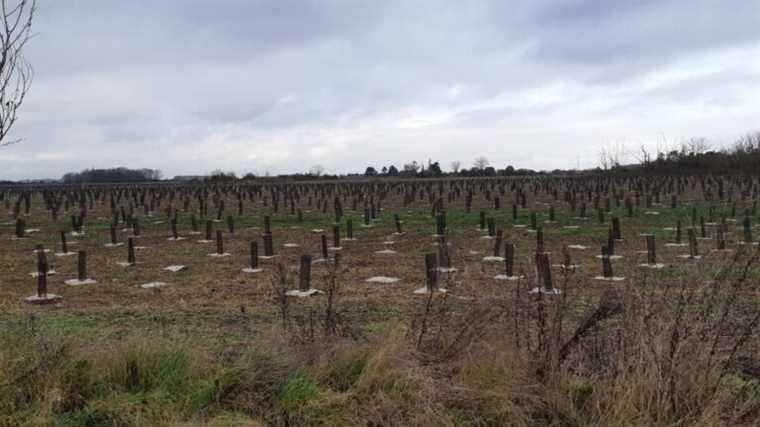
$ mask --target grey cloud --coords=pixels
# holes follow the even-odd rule
[[[58,176],[74,168],[117,165],[162,168],[166,174],[200,173],[217,168],[276,172],[304,171],[317,162],[336,172],[361,171],[367,162],[378,165],[433,158],[446,164],[458,157],[466,164],[478,154],[488,155],[493,163],[538,168],[573,167],[576,152],[588,157],[610,139],[648,140],[661,134],[682,135],[686,130],[727,139],[752,129],[751,115],[760,115],[760,101],[754,101],[760,68],[751,58],[760,51],[760,6],[757,2],[667,1],[610,2],[582,1],[411,1],[181,0],[113,2],[90,0],[41,0],[36,35],[27,53],[36,70],[36,80],[14,133],[27,141],[0,150],[4,177]]]
[[[682,1],[672,0],[657,1],[603,2],[588,0],[574,0],[557,5],[553,4],[544,6],[536,15],[537,21],[546,24],[539,36],[539,42],[531,55],[540,60],[559,65],[590,67],[600,80],[614,81],[667,63],[679,57],[710,50],[756,42],[759,41],[760,3],[753,1],[736,1],[724,2],[709,0]]]

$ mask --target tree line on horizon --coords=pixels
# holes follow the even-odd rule
[[[600,152],[600,166],[593,170],[597,172],[618,173],[637,173],[643,171],[648,173],[667,174],[712,173],[718,174],[753,173],[760,171],[760,130],[746,135],[739,138],[727,148],[713,149],[710,142],[707,138],[691,138],[670,149],[664,150],[659,150],[655,153],[651,153],[642,146],[637,152],[631,152],[621,146],[613,146],[602,148]],[[621,160],[625,156],[632,157],[636,160],[627,164]]]
[[[325,173],[325,168],[317,164],[304,173],[282,174],[273,177],[268,174],[262,177],[249,172],[239,178],[235,173],[215,170],[207,175],[174,177],[178,181],[204,181],[219,182],[268,178],[289,179],[294,181],[321,179],[326,180],[360,176],[368,178],[381,177],[415,178],[524,176],[552,174],[610,173],[617,174],[645,172],[663,174],[686,173],[755,173],[760,171],[760,130],[741,137],[728,148],[713,150],[707,138],[692,138],[671,149],[651,153],[642,146],[638,152],[633,153],[621,146],[604,148],[600,151],[599,166],[585,170],[571,170],[557,169],[550,171],[537,171],[530,169],[517,169],[510,165],[501,169],[493,167],[485,156],[480,156],[474,159],[470,168],[462,167],[461,161],[452,161],[448,171],[443,170],[439,161],[429,160],[425,163],[413,161],[404,164],[399,168],[393,164],[377,169],[373,166],[367,166],[363,173],[342,175]],[[131,183],[163,180],[162,171],[155,169],[132,169],[124,167],[99,169],[92,168],[64,174],[61,181],[65,183]],[[622,159],[632,156],[635,162],[626,163]]]
[[[162,172],[157,169],[131,169],[124,167],[115,167],[117,168],[97,169],[93,168],[84,170],[80,172],[70,172],[63,175],[61,181],[64,183],[119,183],[124,182],[129,183],[140,182],[157,181],[162,179]]]

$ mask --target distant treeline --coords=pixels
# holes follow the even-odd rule
[[[452,162],[452,171],[447,172],[443,171],[439,161],[428,161],[427,165],[414,161],[404,164],[402,169],[398,169],[394,164],[387,167],[382,167],[379,171],[372,166],[368,166],[364,172],[364,176],[369,177],[399,177],[422,178],[431,178],[451,176],[472,177],[494,177],[499,176],[534,175],[544,173],[528,169],[517,169],[509,165],[502,169],[499,169],[489,165],[489,161],[484,157],[475,158],[472,168],[460,168],[460,162]]]
[[[652,153],[641,147],[640,151],[632,152],[624,146],[603,148],[600,154],[600,166],[592,169],[539,171],[514,167],[509,165],[503,168],[493,167],[484,156],[477,157],[470,168],[462,167],[459,161],[452,162],[450,170],[444,171],[438,161],[427,160],[427,164],[415,161],[403,164],[400,168],[392,164],[377,169],[373,166],[367,166],[363,174],[359,171],[345,175],[333,175],[324,173],[324,167],[317,165],[307,172],[271,176],[267,173],[261,178],[250,172],[239,178],[234,172],[212,171],[209,175],[177,176],[174,181],[196,181],[219,182],[262,179],[270,180],[281,179],[297,181],[350,179],[358,177],[371,178],[379,177],[402,178],[528,176],[550,174],[558,175],[593,174],[623,174],[647,172],[660,174],[725,173],[758,173],[760,169],[760,132],[754,132],[740,138],[728,148],[713,150],[706,138],[692,138],[671,149]],[[65,174],[62,178],[62,183],[108,183],[153,181],[162,179],[162,171],[151,169],[131,169],[119,167],[107,169],[89,169]],[[627,163],[623,159],[632,155],[636,158],[634,163]]]
[[[638,163],[633,165],[621,165],[611,161],[611,172],[637,172],[643,170],[652,173],[669,174],[714,173],[718,174],[729,173],[760,173],[760,131],[742,136],[728,148],[717,150],[710,149],[710,142],[704,138],[693,138],[681,144],[678,148],[667,151],[661,151],[653,155],[642,149],[638,157]]]
[[[61,180],[65,183],[109,183],[138,182],[153,181],[162,179],[162,174],[160,170],[152,169],[130,169],[123,167],[106,169],[87,169],[80,172],[72,172],[64,174]]]

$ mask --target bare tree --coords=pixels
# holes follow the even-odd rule
[[[322,165],[317,164],[317,165],[312,166],[309,171],[309,174],[312,175],[319,177],[320,176],[324,173],[325,169]]]
[[[639,152],[633,154],[636,160],[641,166],[645,167],[649,166],[652,161],[652,155],[642,143]]]
[[[682,146],[682,151],[687,155],[691,156],[695,156],[703,154],[708,151],[709,151],[710,147],[709,141],[703,137],[699,137],[695,138],[691,138],[686,142]]]
[[[461,162],[457,160],[451,162],[451,167],[454,174],[455,172],[455,174],[459,172],[461,166]]]
[[[404,173],[408,175],[412,174],[416,174],[420,169],[421,168],[419,164],[415,161],[413,161],[410,163],[404,164],[403,169]]]
[[[473,168],[474,168],[478,170],[483,170],[490,165],[490,163],[488,159],[484,156],[478,156],[473,162]]]
[[[7,136],[17,119],[17,114],[31,85],[33,74],[32,66],[24,58],[22,52],[25,46],[31,37],[31,28],[36,8],[36,0],[18,0],[14,1],[0,0],[0,7],[2,11],[2,23],[3,27],[0,31],[0,146],[8,145],[22,141],[20,139],[6,140]]]
[[[622,165],[625,161],[625,159],[628,155],[628,151],[625,145],[622,141],[616,141],[604,146],[602,146],[599,152],[599,156],[600,164],[603,170],[613,169]]]
[[[760,131],[748,134],[738,139],[734,144],[732,150],[734,153],[741,154],[760,152]]]
[[[600,166],[602,170],[608,170],[610,166],[610,162],[607,150],[605,146],[602,146],[599,151],[599,160]]]

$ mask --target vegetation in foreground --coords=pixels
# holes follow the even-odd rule
[[[757,253],[740,253],[707,284],[698,287],[689,282],[663,290],[642,279],[629,286],[609,290],[586,307],[580,321],[571,320],[576,289],[571,273],[562,277],[563,295],[529,294],[519,287],[462,304],[453,297],[431,297],[420,300],[418,310],[411,318],[398,318],[358,328],[340,307],[340,268],[333,271],[328,297],[312,307],[294,307],[278,297],[289,280],[285,267],[272,276],[272,301],[279,311],[278,320],[239,340],[205,339],[192,331],[161,333],[132,328],[105,341],[91,339],[92,330],[69,320],[69,328],[45,324],[56,317],[26,315],[5,323],[0,333],[0,423],[4,425],[330,425],[756,425],[760,416],[760,383],[757,362],[746,355],[756,354],[759,315],[756,305],[740,298]],[[252,316],[242,311],[241,321]]]

